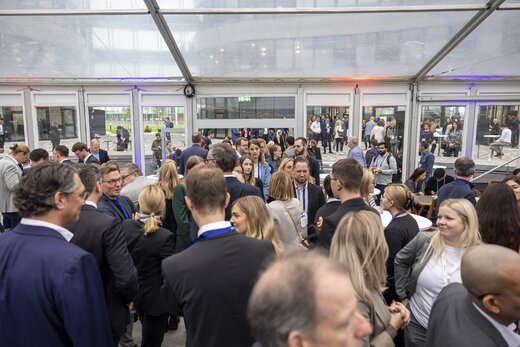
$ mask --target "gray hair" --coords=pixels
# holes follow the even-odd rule
[[[475,168],[475,164],[473,160],[471,158],[467,157],[461,157],[456,160],[454,164],[455,172],[457,176],[466,177],[473,175],[473,172]]]
[[[332,260],[315,252],[294,251],[282,254],[274,261],[260,277],[255,286],[250,297],[248,308],[248,319],[254,337],[259,341],[262,346],[277,347],[287,346],[288,335],[293,331],[299,331],[310,337],[315,336],[317,332],[315,328],[319,324],[320,313],[316,298],[316,285],[319,279],[318,277],[326,271],[331,271],[346,276],[346,268]]]
[[[353,144],[354,145],[358,145],[359,143],[359,138],[356,136],[349,136],[348,141],[349,142]]]
[[[57,192],[61,192],[65,194],[72,194],[78,187],[74,179],[74,175],[78,173],[75,168],[70,165],[63,165],[53,162],[46,162],[32,168],[27,175],[23,177],[19,184],[15,188],[13,201],[21,217],[40,216],[44,215],[49,212],[55,207],[54,196]]]
[[[211,146],[209,153],[211,157],[215,160],[219,168],[224,172],[231,172],[236,167],[237,161],[236,155],[232,148],[229,144],[222,143],[216,144]]]

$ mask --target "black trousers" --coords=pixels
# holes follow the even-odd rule
[[[139,318],[142,324],[142,338],[141,347],[161,347],[164,335],[168,328],[168,319],[169,315],[167,314],[159,316],[153,316],[147,315],[140,313]]]

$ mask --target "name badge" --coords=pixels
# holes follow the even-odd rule
[[[301,214],[300,220],[301,226],[302,228],[306,228],[308,223],[308,218],[306,213],[305,212]]]

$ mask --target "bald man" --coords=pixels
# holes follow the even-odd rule
[[[109,161],[110,159],[107,151],[100,149],[100,144],[98,140],[96,139],[92,139],[90,143],[90,145],[89,152],[101,163],[99,164],[103,164]]]
[[[473,247],[466,251],[461,263],[461,274],[463,285],[455,283],[449,285],[442,290],[432,308],[429,323],[426,346],[488,347],[495,346],[520,346],[520,335],[513,331],[517,328],[516,323],[520,318],[520,255],[512,250],[496,245],[481,245]]]

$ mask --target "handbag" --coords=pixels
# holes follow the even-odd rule
[[[286,206],[279,200],[275,200],[278,202],[283,206],[290,219],[292,222],[296,232],[299,238],[301,244],[306,248],[310,248],[310,246],[307,239],[303,238],[300,232],[299,231],[296,223],[289,212]]]

